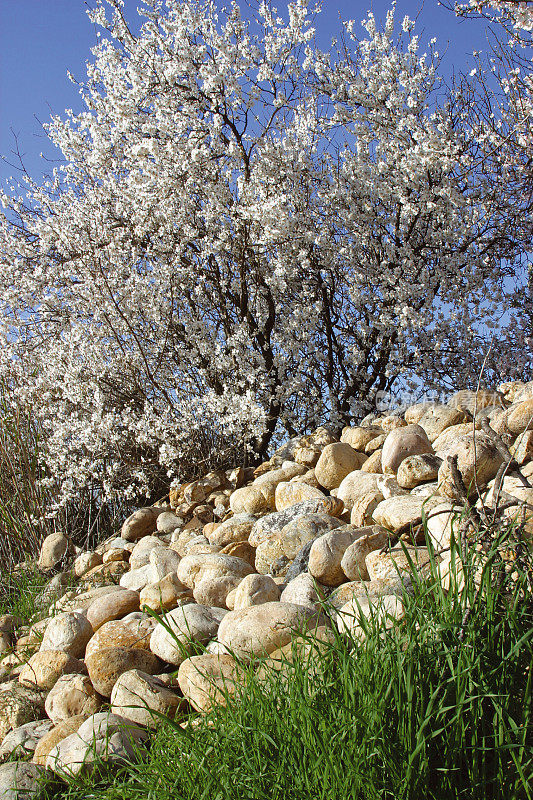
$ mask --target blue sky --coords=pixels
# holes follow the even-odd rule
[[[85,76],[85,62],[92,59],[90,49],[96,42],[95,30],[85,13],[87,7],[84,0],[0,0],[0,154],[13,162],[14,132],[29,173],[37,179],[48,167],[39,157],[41,150],[53,157],[53,152],[38,122],[47,122],[51,113],[62,114],[65,108],[82,109],[81,101],[75,86],[68,81],[67,69],[82,80]],[[435,35],[440,52],[444,53],[443,72],[446,77],[454,70],[468,72],[472,66],[472,50],[487,50],[486,34],[481,22],[466,22],[456,19],[453,13],[439,6],[437,0],[428,0],[423,4],[407,0],[397,0],[397,18],[400,22],[405,14],[419,19],[416,28],[423,46]],[[361,20],[371,7],[379,21],[383,19],[391,3],[385,0],[324,0],[317,26],[319,41],[324,48],[339,28],[339,14],[345,19]],[[128,18],[134,18],[141,0],[125,0],[125,11]],[[0,161],[0,180],[5,186],[5,178],[18,173],[5,162]],[[286,3],[279,1],[276,8],[282,13]]]

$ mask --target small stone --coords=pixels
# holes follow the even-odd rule
[[[357,470],[352,472],[344,478],[336,492],[337,498],[343,502],[346,509],[351,510],[356,500],[372,491],[376,491],[378,487],[377,483],[378,479],[376,475],[365,472],[362,470]]]
[[[366,638],[365,624],[361,621],[365,618],[374,620],[374,624],[383,625],[385,630],[391,628],[397,621],[402,619],[405,613],[402,601],[396,595],[388,595],[374,599],[366,598],[357,598],[347,602],[337,613],[337,626],[340,633],[353,639],[361,641]]]
[[[461,499],[460,494],[454,483],[449,459],[457,456],[457,467],[468,493],[476,492],[476,487],[484,487],[496,474],[503,458],[490,438],[482,432],[477,432],[463,437],[455,442],[450,448],[439,470],[438,476],[439,492],[443,495],[452,499]]]
[[[80,577],[95,567],[102,563],[102,557],[99,553],[93,552],[83,552],[75,559],[73,567],[76,577]]]
[[[347,444],[356,451],[364,452],[366,446],[372,441],[384,433],[382,427],[362,427],[345,427],[342,432],[341,439],[341,443]],[[359,467],[354,467],[354,469],[359,469]]]
[[[293,559],[301,549],[303,545],[314,540],[326,532],[340,527],[342,523],[338,518],[325,514],[318,513],[298,516],[281,529],[279,535],[279,539],[283,552],[289,559]]]
[[[324,448],[315,469],[315,474],[318,481],[322,486],[328,490],[339,487],[345,477],[350,473],[361,468],[366,459],[364,455],[356,451],[353,447],[348,444],[340,442],[328,445]]]
[[[111,695],[111,711],[139,725],[151,728],[157,727],[161,721],[160,715],[173,719],[184,705],[184,699],[170,689],[157,677],[137,669],[134,669],[121,674],[114,686]]]
[[[424,573],[430,565],[430,557],[428,549],[424,547],[416,547],[405,546],[392,548],[384,554],[379,551],[373,551],[366,556],[366,565],[371,581],[380,578],[396,578],[411,574],[413,568],[418,572]]]
[[[170,573],[176,573],[178,569],[181,559],[179,555],[172,549],[163,547],[153,548],[150,552],[150,563],[152,567],[154,578],[154,582],[160,580]]]
[[[436,480],[438,476],[438,472],[442,459],[433,454],[423,454],[410,456],[403,460],[398,469],[397,474],[397,481],[399,486],[406,489],[411,489],[422,483]]]
[[[16,680],[11,680],[0,684],[0,741],[4,739],[8,732],[44,716],[44,695],[39,691],[23,686]]]
[[[87,716],[97,712],[103,702],[96,692],[88,676],[80,674],[70,674],[60,677],[46,698],[45,711],[55,725],[72,717]]]
[[[303,572],[287,583],[279,598],[281,602],[305,606],[312,608],[317,608],[323,602],[324,598],[323,590],[311,574],[307,572]]]
[[[111,765],[126,765],[133,761],[147,734],[143,729],[120,716],[107,712],[98,712],[81,724],[76,733],[69,735],[51,750],[46,760],[46,768],[52,770],[62,777],[73,777],[81,773],[90,773],[99,762],[104,761]]]
[[[128,589],[105,594],[93,602],[87,612],[87,618],[95,632],[104,624],[109,621],[119,619],[127,614],[139,610],[139,593]]]
[[[157,520],[160,514],[165,512],[163,509],[152,507],[138,509],[122,524],[121,537],[127,541],[137,541],[145,536],[149,535],[156,530]]]
[[[341,561],[346,550],[361,534],[359,530],[346,526],[339,529],[330,531],[315,539],[311,547],[308,565],[309,573],[322,584],[328,586],[337,586],[347,579],[341,567]]]
[[[110,698],[114,686],[119,677],[125,672],[136,669],[155,675],[161,668],[161,664],[158,658],[151,652],[144,649],[122,647],[118,646],[98,651],[86,658],[86,663],[91,681],[97,692],[105,697]]]
[[[205,713],[210,712],[216,705],[226,705],[227,697],[235,694],[244,679],[243,669],[230,654],[206,654],[190,657],[181,664],[178,673],[178,681],[184,696],[195,710]]]
[[[83,662],[62,651],[39,651],[32,656],[24,666],[19,676],[19,681],[22,685],[44,690],[50,690],[62,675],[74,673],[81,673],[85,671],[85,666]]]
[[[150,643],[151,651],[165,662],[178,666],[190,655],[194,652],[195,643],[203,644],[216,636],[221,621],[227,612],[219,608],[209,608],[205,606],[194,604],[189,604],[173,610],[167,613],[164,618],[165,625],[157,625],[151,636]]]
[[[270,602],[261,605],[228,612],[222,621],[218,633],[218,641],[225,646],[235,657],[246,659],[255,656],[268,654],[290,642],[295,632],[315,628],[318,622],[317,612],[311,608],[290,603]]]
[[[357,580],[346,583],[337,588],[328,598],[328,605],[335,609],[339,610],[347,603],[355,598],[376,598],[394,594],[395,595],[401,597],[407,592],[410,592],[412,586],[409,577],[405,575],[400,578],[396,573],[396,575],[383,578],[379,578],[368,581]]]
[[[278,512],[302,502],[310,500],[325,498],[324,493],[319,489],[308,484],[300,482],[296,483],[290,482],[281,482],[276,486],[275,493],[275,507]]]
[[[53,569],[59,565],[74,549],[68,539],[64,535],[57,533],[47,535],[42,544],[38,564],[40,570],[47,571]]]
[[[157,517],[156,528],[158,532],[166,534],[171,533],[178,528],[182,527],[183,523],[183,519],[172,512],[168,511],[161,514]]]
[[[237,542],[226,545],[220,552],[221,555],[227,555],[244,560],[253,568],[255,567],[255,548],[250,545],[246,540],[241,542]]]
[[[136,570],[146,566],[150,563],[150,553],[155,548],[164,548],[164,545],[158,537],[150,535],[144,537],[136,543],[130,555],[129,562],[131,570]]]
[[[247,540],[255,522],[257,521],[257,517],[250,514],[238,514],[219,524],[213,532],[207,536],[210,543],[223,547],[233,543]]]
[[[391,431],[388,435],[383,446],[382,459],[382,465],[384,473],[392,474],[396,473],[402,461],[409,456],[427,453],[433,453],[433,449],[423,428],[418,425],[408,425],[405,427]]]
[[[83,657],[87,643],[93,634],[93,630],[84,612],[64,612],[51,619],[46,628],[41,645],[40,650],[61,650],[77,659]]]
[[[418,422],[419,426],[424,429],[430,442],[434,442],[443,431],[448,428],[462,423],[468,420],[466,415],[459,409],[444,405],[434,405],[427,409],[424,414]]]
[[[347,578],[352,581],[357,580],[368,581],[369,577],[365,561],[366,557],[369,553],[382,548],[389,543],[389,532],[376,526],[361,529],[361,534],[345,551],[340,564],[342,571]]]
[[[464,436],[473,432],[474,428],[474,423],[462,423],[445,429],[433,443],[433,447],[436,453],[442,455],[459,439]]]
[[[176,573],[171,573],[159,581],[145,587],[140,594],[140,603],[142,608],[146,607],[154,611],[171,610],[181,604],[190,603],[192,599],[192,591],[180,581]]]
[[[138,648],[148,650],[150,637],[153,630],[154,622],[148,617],[141,615],[140,619],[134,618],[129,620],[125,618],[121,620],[111,620],[103,624],[94,634],[88,643],[86,649],[86,658],[100,651],[113,647]]]
[[[4,800],[37,800],[42,794],[44,770],[36,764],[23,762],[10,762],[0,766],[0,797]]]
[[[156,578],[152,565],[149,563],[137,569],[132,569],[120,578],[120,586],[125,589],[129,589],[138,593],[148,585],[154,582]]]
[[[278,537],[272,537],[260,543],[255,552],[255,568],[256,572],[262,575],[273,574],[274,566],[278,560],[284,558],[288,562],[281,542]]]
[[[527,430],[519,435],[513,445],[511,446],[510,451],[513,457],[518,464],[521,465],[533,459],[533,430]]]
[[[16,757],[22,759],[33,754],[39,742],[49,731],[54,724],[49,720],[37,720],[25,724],[9,732],[0,743],[0,761],[10,758]]]
[[[234,599],[233,603],[234,609],[240,609],[261,604],[267,602],[279,600],[280,594],[279,587],[269,575],[251,574],[242,579],[235,591]]]
[[[367,493],[355,500],[351,510],[350,523],[354,528],[361,528],[373,524],[373,512],[378,505],[384,498],[382,493],[377,489]]]
[[[41,738],[37,744],[32,761],[36,764],[45,767],[47,758],[52,749],[64,739],[68,736],[77,731],[82,723],[87,719],[89,715],[78,715],[62,721],[53,727]]]
[[[364,464],[362,465],[361,470],[369,474],[380,474],[383,472],[382,465],[382,447],[373,452]]]

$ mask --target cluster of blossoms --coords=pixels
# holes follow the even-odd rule
[[[105,494],[149,492],[157,478],[179,476],[180,464],[200,439],[216,449],[230,441],[259,457],[281,429],[292,435],[326,421],[338,426],[402,375],[413,373],[429,385],[468,384],[483,357],[483,331],[504,309],[505,276],[521,246],[511,227],[497,229],[512,207],[501,203],[501,186],[479,168],[479,154],[451,104],[436,106],[436,53],[422,54],[408,18],[397,35],[392,10],[382,31],[371,14],[365,22],[365,39],[356,38],[353,23],[345,26],[342,47],[327,53],[317,49],[307,0],[291,2],[286,22],[264,2],[255,19],[245,19],[235,4],[219,14],[212,3],[181,0],[146,1],[140,12],[146,20],[135,35],[124,17],[122,0],[107,0],[89,14],[105,30],[81,90],[87,111],[52,120],[48,133],[66,160],[41,186],[29,181],[26,197],[1,196],[5,212],[0,224],[0,371],[14,374],[47,432],[46,458],[66,500],[91,483]]]

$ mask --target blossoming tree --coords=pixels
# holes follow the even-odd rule
[[[29,181],[26,197],[3,196],[0,281],[3,370],[14,371],[45,427],[48,465],[61,481],[64,499],[92,482],[106,494],[149,491],[161,477],[179,476],[180,460],[206,432],[240,444],[254,458],[263,457],[276,433],[302,431],[326,421],[338,426],[370,405],[377,390],[388,389],[401,375],[416,374],[429,385],[469,383],[479,360],[482,329],[501,307],[503,279],[518,246],[511,229],[499,227],[498,191],[477,167],[475,150],[452,104],[438,107],[436,100],[438,54],[421,55],[408,18],[397,34],[392,10],[382,31],[370,14],[361,41],[348,22],[337,47],[323,53],[314,42],[313,15],[304,0],[290,3],[285,20],[264,3],[255,19],[244,18],[236,5],[219,14],[211,2],[145,1],[143,28],[136,34],[125,19],[122,0],[106,0],[89,15],[105,31],[81,89],[87,111],[51,121],[48,134],[64,155],[64,164],[40,185]]]

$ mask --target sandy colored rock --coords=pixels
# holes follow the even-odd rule
[[[175,530],[183,525],[183,519],[175,514],[174,512],[166,511],[158,516],[156,526],[157,531],[164,534],[171,533]]]
[[[231,655],[223,654],[205,654],[190,657],[181,664],[178,673],[178,681],[184,696],[196,711],[207,713],[218,705],[226,705],[227,696],[233,696],[244,680],[243,670]]]
[[[42,768],[36,764],[23,762],[10,762],[0,766],[0,797],[4,800],[38,800],[42,795],[42,786],[44,778],[44,772]]]
[[[143,672],[138,669],[134,669],[122,674],[114,685],[111,695],[111,711],[116,714],[145,727],[156,728],[161,722],[160,714],[173,720],[185,704],[183,698],[167,687],[163,681],[159,680],[156,676]]]
[[[131,552],[129,562],[131,570],[136,570],[150,563],[150,554],[153,549],[164,547],[164,545],[158,537],[150,535],[151,536],[146,536],[136,543],[132,551]]]
[[[77,659],[83,657],[87,643],[93,634],[93,630],[84,612],[74,612],[61,613],[51,619],[46,628],[41,645],[40,650],[61,650]]]
[[[194,652],[195,643],[204,644],[216,636],[220,623],[227,612],[217,608],[209,608],[205,606],[194,604],[189,604],[173,610],[167,613],[164,618],[165,625],[158,625],[153,632],[150,641],[151,651],[165,662],[178,666],[190,655]]]
[[[291,603],[316,608],[324,599],[323,589],[313,576],[307,572],[303,572],[287,583],[280,596],[280,601],[286,603]]]
[[[255,568],[255,548],[250,545],[248,541],[242,541],[240,542],[236,542],[226,545],[220,552],[221,555],[227,555],[239,558],[249,563],[252,568]]]
[[[183,584],[194,590],[195,586],[202,578],[205,573],[209,572],[211,577],[217,577],[232,576],[240,580],[253,571],[249,563],[241,559],[225,555],[218,554],[212,554],[190,555],[183,558],[180,563],[178,570],[178,576]]]
[[[427,453],[433,453],[433,449],[423,428],[418,425],[410,425],[394,430],[389,433],[383,445],[382,458],[381,457],[383,472],[387,474],[395,474],[403,460],[409,456]]]
[[[337,586],[347,579],[341,567],[341,562],[346,549],[361,535],[360,530],[346,526],[339,529],[330,531],[315,539],[312,544],[309,556],[308,572],[322,584],[328,586]]]
[[[12,730],[44,716],[44,694],[34,689],[22,686],[16,679],[0,683],[0,742]]]
[[[115,592],[109,593],[95,600],[91,605],[87,611],[87,618],[94,631],[97,631],[101,626],[107,622],[118,619],[134,611],[139,611],[139,593],[132,590],[121,590]]]
[[[368,473],[361,470],[357,470],[352,472],[344,478],[336,492],[337,498],[341,500],[346,508],[350,512],[355,502],[361,497],[378,488],[377,481],[377,475]]]
[[[102,560],[103,564],[107,564],[124,562],[129,562],[130,555],[130,551],[123,548],[111,548],[104,553]]]
[[[377,506],[384,498],[382,492],[376,489],[367,493],[355,500],[351,510],[350,523],[354,528],[361,528],[373,524],[373,512]]]
[[[342,432],[341,437],[341,443],[349,445],[352,449],[360,452],[364,452],[365,448],[371,441],[379,436],[383,433],[383,429],[380,427],[345,427]],[[360,469],[359,465],[353,469]]]
[[[279,588],[270,575],[260,574],[251,574],[242,579],[235,591],[233,603],[234,609],[240,609],[261,604],[267,602],[279,600],[280,594]]]
[[[381,447],[372,453],[362,466],[361,470],[369,474],[381,474],[383,470],[382,469],[382,449]]]
[[[308,484],[300,482],[296,483],[290,482],[281,482],[276,486],[275,493],[275,507],[277,511],[282,511],[289,507],[308,500],[320,499],[325,497],[324,493],[319,489]]]
[[[506,421],[507,427],[512,434],[516,435],[521,434],[524,430],[533,430],[533,397],[522,401],[511,407],[507,416]]]
[[[419,455],[410,456],[403,460],[398,469],[396,477],[399,486],[406,489],[411,489],[422,483],[436,480],[438,476],[438,470],[443,460],[433,454],[423,454]]]
[[[254,485],[242,487],[234,491],[230,497],[230,509],[236,516],[244,513],[253,515],[260,514],[273,509],[275,505],[275,484],[263,484],[263,487]]]
[[[376,526],[360,529],[364,532],[352,543],[348,547],[343,554],[340,566],[345,576],[351,581],[357,580],[368,581],[369,577],[365,561],[366,557],[369,553],[382,548],[389,543],[389,532]]]
[[[23,759],[33,754],[39,742],[49,731],[54,724],[49,720],[37,720],[25,724],[9,732],[0,743],[0,762],[9,759]]]
[[[371,580],[382,578],[397,578],[404,575],[408,575],[412,572],[411,561],[414,569],[418,572],[424,572],[428,566],[430,561],[429,550],[424,547],[398,546],[384,553],[377,551],[373,551],[366,556],[366,567]]]
[[[382,501],[376,508],[373,513],[374,521],[378,524],[391,531],[398,531],[407,526],[421,524],[423,513],[427,516],[433,507],[443,500],[409,495],[391,497]]]
[[[175,550],[165,547],[159,547],[151,549],[150,556],[150,564],[153,570],[154,582],[160,580],[170,573],[176,573],[181,559]]]
[[[255,656],[267,654],[291,641],[292,636],[299,630],[308,630],[316,627],[318,619],[316,611],[311,608],[289,603],[271,602],[257,606],[228,612],[222,621],[218,633],[218,641],[227,647],[229,651],[237,657],[245,659]]]
[[[321,452],[319,448],[312,446],[297,447],[294,454],[294,458],[297,464],[298,463],[311,468],[315,466],[319,459]]]
[[[88,717],[88,715],[80,714],[80,715],[69,718],[60,722],[56,725],[40,739],[36,746],[32,761],[34,763],[44,767],[46,764],[46,760],[51,750],[65,738],[78,730],[80,726]]]
[[[472,415],[486,408],[502,408],[504,405],[504,397],[502,392],[483,389],[477,391],[465,390],[459,390],[452,395],[448,401],[448,405],[455,409],[469,413]]]
[[[407,408],[404,414],[405,421],[409,424],[417,424],[430,407],[434,405],[434,403],[425,401],[420,403],[415,404]]]
[[[98,651],[91,655],[86,657],[86,663],[90,679],[97,692],[107,698],[111,696],[112,689],[120,676],[125,672],[136,669],[155,675],[161,668],[161,662],[153,653],[145,649],[131,648],[117,646]]]
[[[328,490],[339,487],[343,479],[350,473],[361,468],[366,459],[364,455],[356,451],[353,447],[346,443],[341,442],[328,445],[324,448],[318,461],[315,467],[315,474],[319,484]]]
[[[93,686],[89,677],[81,674],[72,674],[60,677],[46,698],[45,710],[49,718],[56,724],[73,717],[88,716],[97,712],[101,705],[102,701]]]
[[[444,453],[459,439],[464,436],[473,432],[474,428],[474,424],[472,422],[468,422],[449,427],[444,430],[433,443],[433,447],[436,453]]]
[[[308,542],[312,541],[326,532],[340,527],[342,523],[338,518],[322,513],[317,513],[298,516],[282,528],[279,534],[279,539],[283,552],[289,559],[293,559],[304,545]]]
[[[136,541],[152,533],[156,530],[157,520],[159,516],[165,510],[153,507],[137,509],[123,524],[121,530],[121,537],[127,541]]]
[[[207,537],[210,543],[223,547],[236,542],[246,541],[249,536],[257,517],[250,514],[239,514],[219,524],[214,531]]]
[[[19,681],[22,685],[44,690],[50,690],[62,675],[67,674],[85,672],[85,666],[83,662],[62,651],[39,651],[32,656],[24,666],[19,676]]]
[[[379,598],[355,598],[347,602],[337,613],[337,626],[340,633],[353,639],[361,641],[366,638],[364,619],[368,620],[369,624],[382,626],[386,630],[390,628],[403,618],[405,612],[403,604],[400,598],[394,595],[386,595]]]
[[[83,552],[75,559],[73,567],[76,577],[80,577],[95,567],[102,563],[102,557],[99,553],[93,552]]]
[[[129,589],[138,593],[148,585],[155,582],[156,576],[152,565],[149,563],[137,569],[132,569],[125,574],[120,579],[120,586],[125,589]]]
[[[446,502],[442,502],[431,509],[427,515],[427,534],[432,543],[434,548],[438,551],[443,548],[449,548],[452,535],[457,540],[458,535],[457,531],[461,521],[463,510],[461,506],[456,505]]]
[[[53,569],[58,565],[73,552],[73,547],[69,540],[63,535],[58,533],[54,533],[47,536],[44,540],[42,544],[38,562],[38,568],[45,571]]]
[[[430,442],[434,442],[441,433],[448,428],[468,421],[468,417],[460,409],[446,405],[434,405],[428,408],[417,424],[424,429]]]
[[[262,575],[266,575],[272,572],[276,563],[280,559],[287,561],[282,544],[278,535],[260,543],[257,548],[255,554],[255,571]]]
[[[145,607],[155,611],[170,610],[176,607],[181,603],[191,602],[192,596],[192,591],[180,581],[176,573],[170,573],[159,581],[145,587],[140,594],[140,602],[141,608]]]
[[[355,598],[377,598],[392,594],[401,597],[411,588],[411,583],[407,575],[401,578],[397,575],[384,578],[379,578],[368,581],[356,580],[343,584],[334,591],[328,598],[327,602],[329,606],[338,610],[347,603]]]
[[[73,777],[81,773],[88,774],[93,770],[97,763],[104,761],[111,765],[128,764],[135,760],[136,754],[147,736],[147,732],[135,724],[117,715],[106,712],[99,712],[83,722],[76,732],[66,737],[51,750],[46,760],[46,767],[62,777]]]
[[[533,459],[533,430],[528,430],[519,435],[511,447],[510,451],[516,461],[520,466]]]
[[[86,647],[86,658],[98,652],[111,647],[122,647],[149,650],[149,642],[153,627],[153,623],[148,617],[144,619],[133,619],[111,620],[103,624],[92,636]]]
[[[457,467],[462,477],[465,486],[468,492],[476,492],[476,486],[483,487],[495,476],[503,459],[491,439],[484,433],[477,431],[476,433],[467,435],[456,441],[450,448],[439,470],[438,476],[439,492],[443,495],[452,499],[461,499],[453,482],[449,459],[457,456]]]

